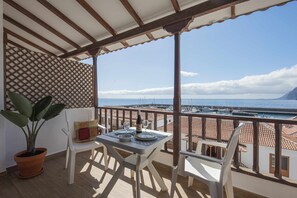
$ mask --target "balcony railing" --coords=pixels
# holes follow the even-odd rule
[[[281,171],[282,143],[282,129],[283,125],[297,125],[297,120],[291,120],[267,118],[240,116],[220,115],[216,114],[188,113],[181,112],[180,117],[186,117],[188,122],[187,131],[188,140],[187,145],[189,151],[193,151],[193,126],[193,119],[201,119],[201,134],[200,138],[204,139],[208,139],[207,134],[207,119],[215,119],[216,127],[216,140],[219,142],[223,141],[222,138],[222,121],[228,120],[233,122],[233,128],[236,128],[239,124],[241,122],[251,123],[253,128],[253,152],[252,159],[253,165],[251,170],[240,167],[239,152],[239,143],[238,145],[233,160],[233,170],[242,173],[285,184],[297,187],[297,182],[289,179],[283,179]],[[264,173],[261,173],[259,167],[259,129],[260,123],[266,123],[273,127],[275,131],[275,164],[274,177]],[[130,126],[133,126],[133,119],[135,123],[138,109],[133,108],[111,107],[98,107],[99,124],[104,124],[110,131],[121,128],[121,123],[126,121],[130,122]],[[150,128],[156,130],[161,130],[167,132],[168,119],[169,115],[173,121],[173,111],[145,109],[141,108],[142,118],[151,120],[153,124]],[[163,146],[165,152],[173,153],[168,149],[167,144]],[[163,127],[158,127],[158,121],[163,120]]]

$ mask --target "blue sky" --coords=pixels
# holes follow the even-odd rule
[[[223,22],[182,34],[181,39],[181,70],[185,71],[182,76],[182,98],[273,98],[278,97],[297,86],[297,63],[297,1],[281,7],[276,7],[264,12],[257,12],[247,16],[243,16],[236,19]],[[98,57],[99,75],[99,89],[101,97],[130,98],[172,98],[173,74],[173,61],[174,45],[173,36],[163,39],[111,53]],[[92,62],[88,59],[87,64]]]

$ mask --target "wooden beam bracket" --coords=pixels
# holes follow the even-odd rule
[[[179,33],[177,32],[182,32],[187,26],[188,28],[188,25],[192,22],[193,18],[187,18],[187,19],[171,24],[164,26],[163,29],[172,34]]]
[[[88,50],[88,53],[92,56],[96,56],[100,53],[101,49],[101,48],[102,47]]]

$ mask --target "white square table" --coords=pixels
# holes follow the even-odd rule
[[[161,188],[162,191],[167,191],[168,189],[152,163],[152,162],[155,157],[160,151],[165,143],[171,139],[173,134],[151,130],[146,130],[146,132],[151,132],[155,134],[158,138],[157,140],[149,141],[141,141],[137,140],[133,137],[131,142],[120,142],[116,135],[117,131],[112,132],[98,136],[97,135],[96,141],[104,144],[108,150],[110,155],[114,157],[118,161],[120,165],[104,190],[101,195],[101,197],[107,197],[114,186],[116,182],[123,172],[124,168],[128,168],[136,172],[136,197],[140,198],[140,172],[143,168],[147,167]],[[116,148],[124,149],[125,150],[134,153],[124,159],[118,152]],[[133,177],[133,172],[131,172],[131,176]]]

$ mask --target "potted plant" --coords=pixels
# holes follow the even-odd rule
[[[14,160],[16,161],[18,168],[20,172],[19,176],[22,178],[28,178],[36,176],[43,172],[43,164],[45,156],[47,153],[47,148],[35,148],[35,145],[37,136],[45,122],[55,117],[65,108],[65,104],[52,104],[52,96],[47,96],[39,100],[36,104],[32,104],[27,98],[20,94],[13,92],[9,92],[8,95],[13,104],[15,108],[18,112],[14,111],[1,110],[1,114],[7,119],[17,126],[20,127],[26,139],[27,149],[16,154],[15,153]]]

